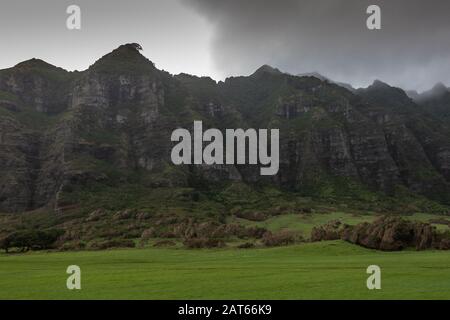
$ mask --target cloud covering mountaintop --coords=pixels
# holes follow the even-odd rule
[[[189,3],[213,25],[212,56],[217,67],[225,75],[249,73],[258,66],[266,63],[292,73],[299,73],[316,71],[338,81],[350,82],[353,86],[366,86],[376,79],[382,79],[394,85],[412,89],[424,90],[429,88],[439,81],[450,84],[450,2],[443,0],[424,1],[418,0],[377,1],[357,0],[285,0],[281,1],[235,0],[224,1],[212,0],[189,0]],[[366,26],[366,8],[372,4],[380,5],[382,14],[382,29],[378,31],[368,30]]]

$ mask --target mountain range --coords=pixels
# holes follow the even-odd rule
[[[269,66],[263,66],[249,76],[231,77],[222,82],[186,74],[172,75],[156,68],[154,64],[140,53],[140,45],[126,44],[105,55],[83,72],[69,72],[38,59],[32,59],[0,72],[0,212],[20,212],[45,207],[59,210],[86,202],[86,192],[94,186],[103,190],[114,190],[125,184],[133,184],[153,190],[188,188],[199,194],[225,189],[235,183],[257,190],[267,188],[326,199],[345,198],[367,199],[377,195],[396,198],[412,195],[445,205],[450,204],[450,91],[443,85],[438,85],[429,92],[421,94],[401,90],[377,80],[367,88],[356,89],[313,75],[289,75]],[[280,170],[275,177],[260,177],[258,167],[243,165],[175,166],[170,162],[171,134],[175,128],[191,128],[194,120],[202,120],[205,128],[280,128]],[[194,195],[189,201],[197,201]]]

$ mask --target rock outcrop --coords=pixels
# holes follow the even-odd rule
[[[311,235],[311,241],[335,240],[340,239],[368,248],[389,251],[396,251],[408,248],[414,248],[417,250],[423,250],[432,248],[439,249],[449,249],[448,244],[450,239],[450,235],[437,232],[435,228],[427,223],[417,222],[413,222],[397,217],[392,217],[387,216],[376,219],[372,224],[367,222],[352,226],[343,224],[338,221],[333,221],[321,226],[313,228]]]

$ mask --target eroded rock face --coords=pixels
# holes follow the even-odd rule
[[[414,248],[417,250],[423,250],[432,248],[441,249],[448,249],[448,240],[450,239],[447,234],[438,233],[434,227],[427,223],[417,222],[413,222],[397,217],[386,217],[377,218],[373,223],[363,223],[353,226],[342,224],[338,221],[334,221],[319,227],[313,228],[311,235],[311,241],[335,240],[340,239],[368,248],[389,251],[396,251],[408,248]]]
[[[62,69],[52,66],[41,60],[37,59],[33,59],[20,63],[14,68],[3,70],[0,79],[0,91],[8,92],[19,98],[22,103],[20,107],[12,101],[5,101],[2,103],[9,103],[11,108],[20,109],[26,107],[38,112],[53,114],[58,113],[66,109],[68,104],[69,98],[70,84],[72,80],[72,74]]]
[[[0,152],[0,210],[5,211],[19,211],[27,208],[31,205],[30,201],[32,201],[34,189],[33,184],[36,177],[35,160],[38,156],[38,138],[30,132],[19,123],[13,119],[8,117],[0,117],[0,143],[1,147]]]
[[[250,77],[237,77],[218,83],[209,78],[200,78],[183,74],[174,76],[159,70],[132,45],[124,45],[103,57],[86,71],[70,73],[38,60],[31,60],[0,72],[0,178],[0,211],[19,211],[50,205],[57,207],[61,194],[71,186],[109,179],[106,165],[118,171],[139,171],[149,173],[147,184],[154,187],[189,186],[216,184],[237,180],[250,184],[268,183],[281,188],[319,195],[317,191],[324,184],[339,191],[341,184],[350,181],[372,190],[392,194],[399,185],[439,201],[450,203],[450,128],[426,114],[400,90],[378,82],[368,88],[352,92],[334,84],[312,77],[294,77],[264,66]],[[170,158],[172,130],[181,127],[191,129],[194,120],[202,120],[205,128],[280,128],[280,170],[275,177],[261,177],[258,166],[230,165],[173,167]]]

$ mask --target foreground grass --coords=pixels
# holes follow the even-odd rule
[[[211,250],[159,249],[140,249],[60,253],[34,253],[22,255],[0,255],[0,299],[450,299],[450,254],[446,252],[431,251],[421,252],[409,251],[390,253],[368,250],[339,241],[333,241],[278,248],[241,250],[231,249]],[[382,268],[382,290],[370,291],[366,288],[366,267],[374,263]],[[66,289],[66,267],[73,264],[80,265],[82,272],[82,290],[70,291]]]

